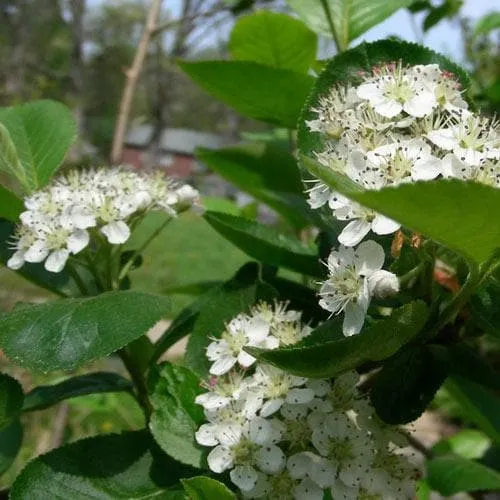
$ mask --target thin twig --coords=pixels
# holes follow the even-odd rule
[[[145,28],[132,64],[126,73],[126,81],[120,104],[113,140],[111,159],[112,164],[116,164],[121,161],[125,136],[133,98],[139,77],[142,70],[151,36],[156,28],[156,24],[159,16],[161,4],[161,0],[153,0],[148,16]]]
[[[50,442],[50,449],[58,448],[63,444],[64,438],[64,434],[66,427],[68,419],[69,411],[69,407],[68,403],[64,402],[60,404],[55,417],[53,426],[53,430]]]

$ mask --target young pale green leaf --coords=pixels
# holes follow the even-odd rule
[[[24,395],[22,387],[17,380],[5,374],[0,373],[0,431],[9,425],[15,419],[19,416],[23,403]]]
[[[445,388],[450,394],[460,405],[462,410],[472,422],[473,422],[495,442],[500,444],[500,398],[480,385],[458,376],[448,378],[445,384]]]
[[[190,500],[236,500],[236,495],[222,483],[211,478],[203,476],[199,476],[188,479],[181,480],[184,489]]]
[[[97,372],[69,378],[57,384],[41,386],[36,387],[25,396],[23,407],[23,411],[32,411],[44,409],[67,399],[90,394],[125,391],[129,391],[133,388],[131,382],[116,373],[110,372]]]
[[[177,484],[180,478],[193,475],[193,471],[170,458],[161,451],[147,431],[125,432],[119,435],[107,435],[88,438],[54,450],[33,460],[25,467],[12,486],[10,499],[15,500],[40,500],[40,492],[48,493],[48,498],[79,500],[124,500],[139,499],[170,500],[168,489]]]
[[[0,172],[7,174],[10,181],[15,183],[15,180],[25,192],[29,191],[31,182],[30,182],[17,153],[16,148],[8,129],[0,121]]]
[[[23,205],[22,201],[18,198],[10,191],[0,185],[0,217],[14,222],[18,220],[19,215],[23,209]]]
[[[0,169],[6,170],[5,164],[8,162],[12,171],[27,193],[45,185],[59,167],[76,136],[76,125],[70,110],[62,104],[54,101],[42,100],[0,110],[0,143],[4,153],[0,156],[5,157],[0,163]],[[11,142],[9,145],[8,136]]]
[[[482,490],[500,490],[500,473],[483,465],[468,459],[454,455],[448,455],[435,458],[427,462],[427,480],[432,488],[434,490],[445,496],[450,496],[460,492],[466,492]]]
[[[17,419],[4,429],[0,431],[0,476],[11,467],[21,447],[23,435],[23,430],[19,419]]]
[[[363,43],[356,47],[333,57],[327,64],[317,80],[304,106],[299,120],[298,131],[298,147],[301,157],[315,158],[315,152],[324,151],[326,146],[322,134],[310,131],[307,126],[306,121],[317,119],[317,114],[312,110],[318,107],[320,99],[329,92],[332,87],[340,83],[358,84],[362,73],[370,74],[373,67],[400,60],[405,64],[413,65],[422,64],[438,64],[440,68],[454,74],[459,80],[463,89],[468,89],[470,85],[470,79],[466,72],[457,65],[445,57],[429,49],[413,43],[391,40],[382,40],[371,43]]]
[[[326,3],[335,33],[334,37],[337,41],[340,51],[348,48],[349,42],[357,38],[371,28],[390,16],[399,9],[409,6],[414,0],[287,0],[287,2],[307,24],[311,29],[322,35],[332,37],[332,30],[322,3]]]
[[[168,298],[140,292],[127,291],[125,292],[108,292],[93,298],[66,299],[35,305],[10,312],[0,316],[0,345],[6,354],[12,361],[28,369],[38,371],[73,370],[88,362],[107,355],[123,347],[145,333],[168,312]]]
[[[287,15],[266,10],[261,10],[251,14],[241,17],[237,22],[231,32],[228,48],[233,58],[237,60],[252,61],[277,68],[290,70],[305,73],[315,62],[317,47],[317,35],[300,21]]]
[[[446,367],[436,360],[426,346],[407,346],[386,362],[377,377],[371,392],[371,401],[381,419],[388,424],[395,425],[407,423],[414,421],[422,414],[447,376]]]
[[[483,35],[486,36],[490,34],[493,30],[500,29],[500,11],[495,11],[497,12],[492,12],[480,18],[476,23],[473,33],[475,37]]]
[[[200,386],[200,379],[186,367],[165,363],[152,372],[150,379],[151,400],[153,408],[149,426],[153,436],[162,449],[169,455],[180,462],[199,468],[204,467],[204,449],[195,442],[195,432],[204,420],[203,408],[195,403],[196,396],[204,391]]]
[[[270,286],[259,280],[259,265],[255,263],[248,263],[242,267],[232,279],[203,296],[196,302],[196,306],[190,312],[183,312],[185,321],[179,323],[181,329],[186,321],[190,327],[191,334],[188,342],[185,359],[186,365],[198,375],[203,378],[208,377],[210,364],[206,356],[206,348],[212,338],[221,336],[227,323],[238,314],[249,310],[251,306],[260,300],[271,301],[276,297],[276,291]]]
[[[332,336],[336,340],[329,341],[313,342],[306,338],[304,342],[294,347],[271,350],[266,350],[254,348],[246,348],[248,352],[262,360],[281,368],[295,375],[316,378],[334,377],[344,372],[355,368],[369,361],[381,361],[391,356],[418,334],[425,324],[428,314],[426,305],[419,300],[405,305],[394,311],[390,317],[376,322],[355,336],[341,338],[341,322],[333,322]],[[325,338],[325,327],[319,327],[321,331],[321,339]],[[312,336],[316,335],[313,330]]]
[[[304,189],[296,160],[287,150],[273,143],[255,143],[234,146],[218,150],[198,149],[196,154],[199,159],[213,170],[242,190],[265,203],[278,212],[295,226],[300,227],[317,223],[319,218],[310,208],[304,198]]]
[[[311,76],[294,72],[289,70],[274,68],[257,63],[245,61],[213,61],[191,62],[184,61],[179,63],[182,70],[204,89],[243,115],[252,118],[288,128],[295,128],[300,111],[314,80]]]
[[[251,257],[268,264],[291,269],[300,273],[316,276],[324,274],[315,249],[306,245],[298,240],[278,232],[273,228],[264,225],[241,217],[235,217],[227,214],[214,212],[206,212],[204,218],[215,230]]]
[[[433,446],[432,451],[434,454],[441,455],[452,453],[467,459],[480,459],[491,446],[491,441],[484,433],[474,429],[464,429],[450,437],[441,440]]]

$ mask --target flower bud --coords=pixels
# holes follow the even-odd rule
[[[389,298],[399,292],[399,278],[394,274],[385,270],[378,270],[369,276],[368,283],[371,294],[376,298],[383,299]]]

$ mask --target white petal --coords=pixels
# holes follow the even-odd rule
[[[249,439],[254,443],[262,445],[270,442],[271,437],[272,433],[272,426],[269,420],[261,417],[256,417],[250,420],[249,427]]]
[[[313,445],[320,454],[325,456],[329,453],[330,449],[330,442],[327,431],[322,427],[313,429],[311,440]]]
[[[359,274],[364,276],[369,275],[375,271],[381,269],[384,263],[385,257],[384,251],[382,246],[373,240],[369,240],[360,244],[355,251],[356,259],[356,268]]]
[[[419,92],[419,94],[415,95],[412,99],[403,104],[403,109],[410,115],[416,117],[423,117],[431,113],[437,104],[434,93],[428,92]]]
[[[281,408],[280,412],[283,417],[288,420],[296,420],[301,419],[306,417],[308,412],[308,405],[294,405],[284,404]]]
[[[237,360],[240,365],[246,368],[252,365],[256,360],[257,359],[244,351],[241,351],[238,356]]]
[[[242,429],[240,425],[236,424],[223,424],[218,426],[215,430],[218,441],[224,446],[231,446],[236,444],[240,441],[242,434]]]
[[[207,392],[196,397],[195,402],[200,405],[202,405],[205,409],[210,410],[216,410],[222,408],[226,406],[230,403],[231,399],[230,397],[224,397],[212,392]]]
[[[248,419],[255,417],[258,410],[262,407],[263,399],[262,394],[249,391],[245,394],[244,405],[242,411],[243,415]]]
[[[451,128],[442,128],[444,129],[433,130],[426,134],[426,137],[433,143],[439,147],[449,151],[450,151],[459,145],[453,131]]]
[[[278,398],[267,401],[263,406],[260,412],[260,416],[265,417],[267,417],[273,414],[280,409],[284,402],[285,401],[281,398]]]
[[[366,314],[366,310],[358,305],[359,304],[349,303],[345,309],[345,315],[343,323],[343,333],[346,337],[358,334],[361,330],[364,323],[365,318]]]
[[[365,220],[361,219],[357,219],[348,223],[344,228],[338,237],[338,241],[343,245],[347,247],[351,247],[356,245],[367,235],[371,228],[371,224]]]
[[[311,478],[319,487],[323,488],[330,487],[334,484],[336,476],[336,468],[330,461],[325,458],[317,456],[318,455],[311,454],[311,465],[309,474]]]
[[[417,180],[431,180],[436,178],[442,171],[442,161],[434,156],[427,156],[421,160],[417,160],[414,164],[411,170],[412,179]]]
[[[231,470],[230,475],[231,481],[243,491],[249,491],[253,489],[256,485],[258,478],[258,474],[253,467],[247,465],[243,466],[237,466]]]
[[[62,271],[67,261],[70,254],[68,250],[63,249],[61,250],[57,250],[52,252],[48,257],[45,262],[44,266],[47,271],[55,273]]]
[[[314,397],[314,390],[307,388],[302,389],[298,388],[294,388],[289,391],[286,398],[287,403],[292,404],[300,404],[309,403]]]
[[[215,433],[217,426],[216,424],[207,424],[202,424],[195,434],[195,438],[197,443],[204,446],[216,446],[219,442],[215,435]]]
[[[309,472],[311,464],[311,460],[310,453],[306,452],[301,452],[293,455],[288,459],[287,464],[287,469],[291,477],[295,479],[301,479],[307,476]]]
[[[116,221],[107,224],[101,228],[101,232],[106,236],[109,243],[114,244],[123,244],[129,239],[130,235],[130,229],[124,221]]]
[[[323,490],[310,479],[306,477],[299,485],[294,488],[294,500],[323,500]]]
[[[330,390],[331,386],[329,381],[325,379],[312,379],[307,382],[307,387],[313,390],[315,396],[324,397]]]
[[[249,339],[250,343],[260,343],[264,341],[269,334],[270,324],[262,318],[257,316],[251,319],[246,326],[245,332]]]
[[[208,466],[212,471],[217,473],[221,473],[233,466],[233,457],[231,452],[228,448],[221,446],[217,446],[210,452],[207,458]]]
[[[380,214],[377,214],[371,225],[372,231],[379,235],[383,235],[392,234],[400,228],[400,224]]]
[[[21,268],[25,262],[24,255],[25,257],[25,251],[23,250],[18,250],[13,254],[7,262],[7,266],[11,269],[16,270]]]
[[[68,238],[67,243],[67,247],[71,253],[75,254],[79,252],[85,248],[89,243],[89,234],[85,229],[80,229],[73,232]]]
[[[402,111],[403,107],[400,103],[391,99],[386,98],[382,101],[376,104],[374,104],[374,108],[376,112],[383,116],[388,118],[392,118],[399,114]]]
[[[210,374],[218,376],[222,375],[228,372],[236,363],[236,358],[231,356],[224,356],[219,359],[214,363],[212,365],[209,370]]]
[[[274,474],[281,471],[285,464],[285,456],[282,450],[277,446],[273,444],[268,445],[264,446],[255,454],[256,465],[257,464],[261,471],[270,474]]]
[[[356,92],[358,97],[362,99],[373,100],[371,99],[379,100],[383,97],[383,93],[378,84],[370,82],[359,85]]]
[[[26,252],[24,256],[25,261],[32,263],[37,263],[41,262],[48,256],[49,252],[45,242],[41,240],[34,243]]]

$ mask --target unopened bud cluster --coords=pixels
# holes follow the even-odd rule
[[[117,167],[71,171],[53,180],[50,185],[26,198],[24,202],[26,210],[20,215],[21,223],[18,227],[12,245],[15,251],[7,264],[11,269],[19,269],[26,262],[37,263],[45,261],[45,268],[52,272],[60,272],[64,267],[70,255],[79,253],[89,245],[93,236],[97,243],[101,239],[112,245],[121,245],[129,239],[132,228],[148,210],[161,210],[172,216],[191,207],[198,199],[198,192],[189,185],[177,185],[162,173],[157,172],[149,174],[136,172]]]
[[[312,379],[294,376],[268,364],[259,362],[244,350],[247,346],[273,348],[292,346],[311,333],[311,328],[301,322],[301,312],[286,309],[286,304],[260,304],[248,314],[240,314],[230,322],[220,338],[214,340],[207,349],[212,377],[206,384],[208,391],[198,396],[196,402],[203,406],[207,422],[197,430],[196,439],[199,444],[212,448],[207,457],[209,468],[216,473],[229,472],[229,476],[245,498],[292,500],[322,500],[327,489],[334,500],[404,500],[414,497],[417,470],[400,449],[407,446],[405,434],[397,428],[385,425],[377,418],[371,405],[357,388],[359,378],[356,372],[347,372],[334,379]]]

